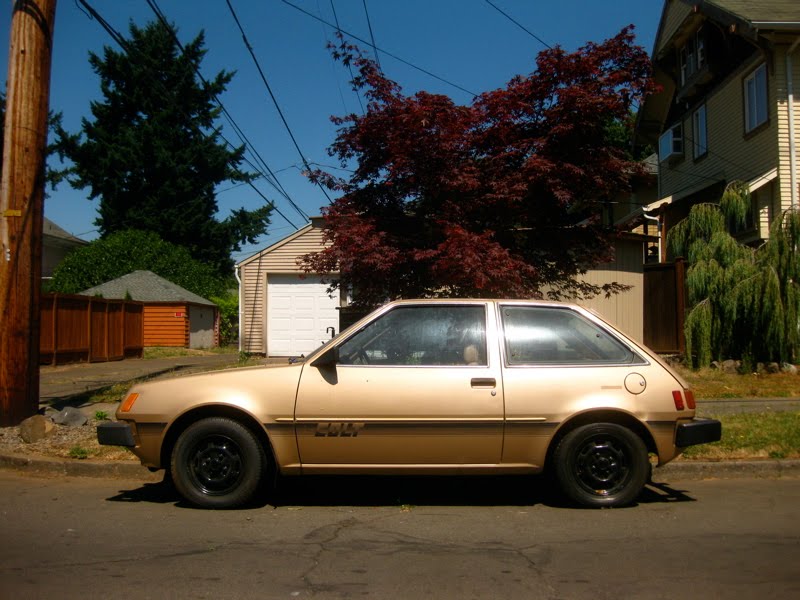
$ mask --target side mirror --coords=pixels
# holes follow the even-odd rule
[[[335,366],[339,361],[339,352],[337,346],[331,346],[311,363],[311,366],[319,368]]]

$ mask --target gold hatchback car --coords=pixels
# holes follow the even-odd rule
[[[626,505],[636,499],[649,477],[653,455],[661,466],[678,456],[687,446],[720,440],[721,424],[715,420],[695,418],[695,401],[689,386],[653,352],[626,337],[592,313],[572,304],[513,300],[422,300],[390,302],[349,328],[298,363],[237,369],[135,385],[116,411],[117,421],[98,425],[99,443],[130,447],[146,467],[169,470],[177,490],[189,503],[208,508],[231,508],[250,501],[269,473],[294,474],[529,474],[551,471],[564,495],[577,504],[594,507]]]

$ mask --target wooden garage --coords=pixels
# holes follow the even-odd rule
[[[144,347],[162,346],[194,348],[198,349],[214,347],[219,344],[219,311],[215,304],[149,271],[135,271],[129,274],[81,292],[82,295],[99,296],[109,299],[130,299],[144,303],[143,313],[144,329]]]

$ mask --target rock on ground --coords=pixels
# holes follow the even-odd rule
[[[19,434],[25,443],[34,443],[44,439],[53,433],[55,426],[51,419],[42,415],[35,415],[24,420],[20,425]]]

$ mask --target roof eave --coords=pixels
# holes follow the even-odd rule
[[[237,269],[255,260],[259,257],[275,250],[290,242],[314,227],[313,223],[308,223],[308,224],[289,235],[274,243],[268,247],[255,253],[241,261],[235,265]]]

